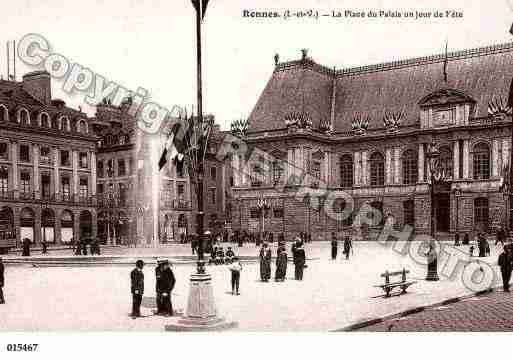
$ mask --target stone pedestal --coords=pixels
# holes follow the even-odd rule
[[[177,324],[166,325],[166,331],[194,331],[223,330],[236,327],[236,322],[228,322],[223,318],[218,316],[214,296],[212,284],[212,279],[210,274],[202,273],[193,273],[190,278],[190,287],[186,310],[184,318],[180,319]]]

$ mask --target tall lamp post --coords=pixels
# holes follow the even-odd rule
[[[432,240],[429,244],[428,261],[428,267],[426,280],[431,281],[438,281],[439,279],[437,272],[437,256],[435,244],[433,241],[436,240],[436,220],[435,199],[435,184],[443,182],[446,173],[440,164],[440,152],[434,140],[429,146],[427,154],[430,176],[430,222],[430,232]]]
[[[453,192],[455,196],[456,208],[456,222],[455,231],[458,236],[459,236],[459,201],[461,194],[461,189],[457,184],[454,188]]]
[[[262,195],[259,199],[257,203],[257,206],[261,215],[261,232],[260,237],[263,241],[264,238],[263,238],[265,230],[265,215],[266,211],[270,209],[270,207],[269,200]]]

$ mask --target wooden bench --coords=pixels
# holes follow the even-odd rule
[[[399,271],[393,272],[386,271],[380,275],[385,278],[385,283],[382,285],[375,285],[380,288],[385,292],[385,297],[390,297],[390,292],[395,288],[401,288],[401,293],[399,294],[404,294],[409,286],[417,282],[414,281],[407,281],[406,275],[409,273],[409,270],[404,269]],[[398,276],[401,275],[401,279],[402,280],[390,283],[390,277]]]

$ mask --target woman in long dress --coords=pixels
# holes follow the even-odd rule
[[[288,257],[287,254],[285,247],[280,245],[278,248],[277,253],[276,266],[275,281],[284,281],[286,276],[287,266]]]
[[[260,276],[262,281],[267,281],[270,279],[271,275],[271,253],[270,248],[269,248],[267,243],[264,242],[263,246],[261,248],[259,258],[260,256]]]

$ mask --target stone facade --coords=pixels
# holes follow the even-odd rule
[[[351,69],[333,70],[319,65],[308,57],[286,63],[278,63],[249,118],[249,131],[244,141],[249,151],[233,155],[235,208],[239,208],[236,230],[283,232],[289,240],[299,232],[310,232],[313,239],[329,239],[330,233],[360,227],[362,220],[371,228],[380,228],[386,220],[392,220],[397,229],[411,223],[418,234],[437,233],[442,237],[458,232],[494,231],[499,225],[507,225],[506,203],[500,188],[504,165],[510,161],[511,135],[511,109],[508,105],[510,80],[513,74],[504,61],[513,57],[513,44],[505,44],[435,56]],[[332,193],[342,193],[346,200],[354,203],[351,219],[339,220],[328,207],[316,205]],[[438,154],[434,172],[436,183],[434,187],[435,228],[431,228],[431,159],[433,153]],[[258,203],[261,198],[284,210],[276,219],[272,214],[263,219]],[[378,209],[382,218],[374,223],[368,208]],[[442,75],[444,61],[449,65],[449,80],[445,81]],[[294,123],[290,119],[303,117],[310,120]],[[343,167],[342,160],[350,162],[350,167]],[[432,151],[431,144],[436,144],[437,152]],[[492,106],[494,101],[505,105]]]

